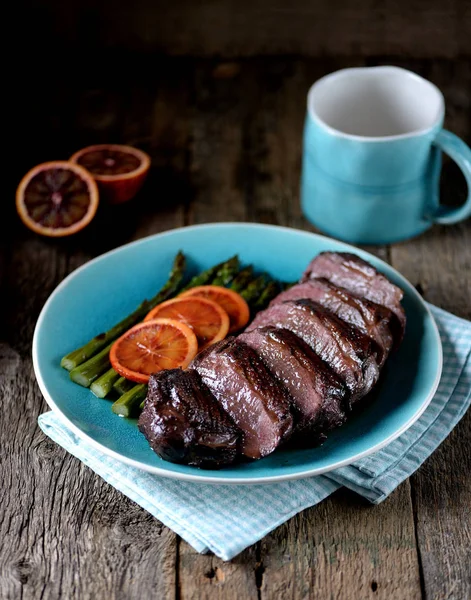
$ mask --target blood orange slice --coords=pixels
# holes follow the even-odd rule
[[[229,333],[239,330],[248,323],[250,316],[250,310],[244,298],[234,291],[220,286],[206,285],[208,286],[198,286],[183,293],[178,297],[202,297],[213,301],[220,305],[223,310],[229,315],[230,323]]]
[[[156,307],[146,316],[145,321],[157,318],[170,318],[186,324],[193,330],[198,340],[200,350],[212,344],[225,338],[229,330],[230,322],[229,316],[217,303],[202,297],[191,297],[185,297],[177,298],[164,302]]]
[[[150,168],[150,157],[144,152],[131,146],[112,144],[101,144],[87,147],[75,153],[70,160],[80,165],[89,171],[97,183],[103,198],[111,203],[123,203],[133,198],[142,186]]]
[[[114,343],[110,351],[110,361],[112,366],[121,376],[138,383],[147,383],[151,374],[166,369],[179,368],[186,368],[198,352],[198,343],[195,333],[185,324],[175,320],[162,318],[140,323],[129,330]]]
[[[19,216],[27,227],[39,234],[54,237],[58,237],[70,235],[81,230],[91,221],[95,214],[98,206],[98,189],[91,175],[81,166],[65,161],[54,161],[38,165],[29,171],[22,179],[16,193],[16,205]]]

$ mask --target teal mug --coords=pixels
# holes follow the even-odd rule
[[[304,132],[301,186],[301,204],[306,218],[327,234],[353,243],[376,244],[390,243],[413,237],[427,230],[433,223],[452,224],[471,216],[471,148],[455,135],[443,129],[444,97],[436,86],[412,72],[392,66],[378,67],[345,69],[326,76],[316,82],[309,91]],[[464,205],[456,209],[439,205],[439,183],[442,151],[448,154],[461,168],[468,185],[468,197]]]

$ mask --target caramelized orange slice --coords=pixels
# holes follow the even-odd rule
[[[242,328],[248,323],[250,316],[250,310],[244,298],[234,291],[223,287],[217,286],[208,285],[204,286],[200,286],[187,290],[178,297],[200,297],[214,301],[221,306],[225,312],[229,315],[230,323],[229,333],[232,333]]]
[[[122,376],[137,383],[147,383],[151,374],[166,369],[179,368],[186,368],[198,352],[198,342],[195,334],[188,325],[172,319],[159,318],[140,323],[129,330],[114,343],[110,352],[110,359],[112,367]]]
[[[229,330],[230,322],[228,314],[215,302],[201,297],[181,297],[166,301],[156,307],[146,316],[145,321],[151,320],[157,318],[169,318],[186,324],[193,330],[197,338],[200,350],[212,344],[225,338]]]

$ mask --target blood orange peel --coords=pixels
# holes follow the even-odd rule
[[[16,196],[16,206],[18,214],[25,225],[34,232],[50,237],[62,237],[74,234],[88,225],[95,215],[99,202],[99,196],[97,186],[92,176],[82,166],[66,161],[53,161],[40,164],[29,171],[22,179],[17,189]]]
[[[147,176],[150,166],[150,157],[145,152],[131,146],[114,144],[101,144],[86,147],[73,154],[70,160],[88,170],[95,180],[98,186],[103,199],[113,204],[123,203],[133,198],[141,188]]]

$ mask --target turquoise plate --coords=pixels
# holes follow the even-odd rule
[[[329,238],[292,229],[264,225],[227,223],[196,226],[175,230],[143,239],[119,248],[91,261],[68,276],[51,295],[40,314],[33,339],[34,368],[40,388],[50,407],[62,416],[73,431],[105,453],[136,467],[159,475],[185,480],[219,483],[261,483],[306,477],[329,471],[353,462],[385,446],[412,425],[429,404],[439,383],[442,365],[441,341],[431,313],[412,285],[388,265],[370,254]],[[66,371],[59,367],[61,357],[130,313],[143,298],[152,296],[164,282],[176,252],[181,249],[187,254],[192,272],[196,272],[238,253],[243,263],[253,263],[256,268],[282,280],[290,281],[298,279],[310,260],[321,251],[327,250],[355,252],[374,265],[405,291],[404,304],[408,320],[405,338],[399,350],[389,361],[378,389],[373,399],[343,427],[331,433],[323,446],[314,449],[278,451],[259,461],[214,471],[173,464],[160,459],[150,448],[133,420],[122,419],[112,413],[110,401],[97,399],[91,392],[71,382]]]

